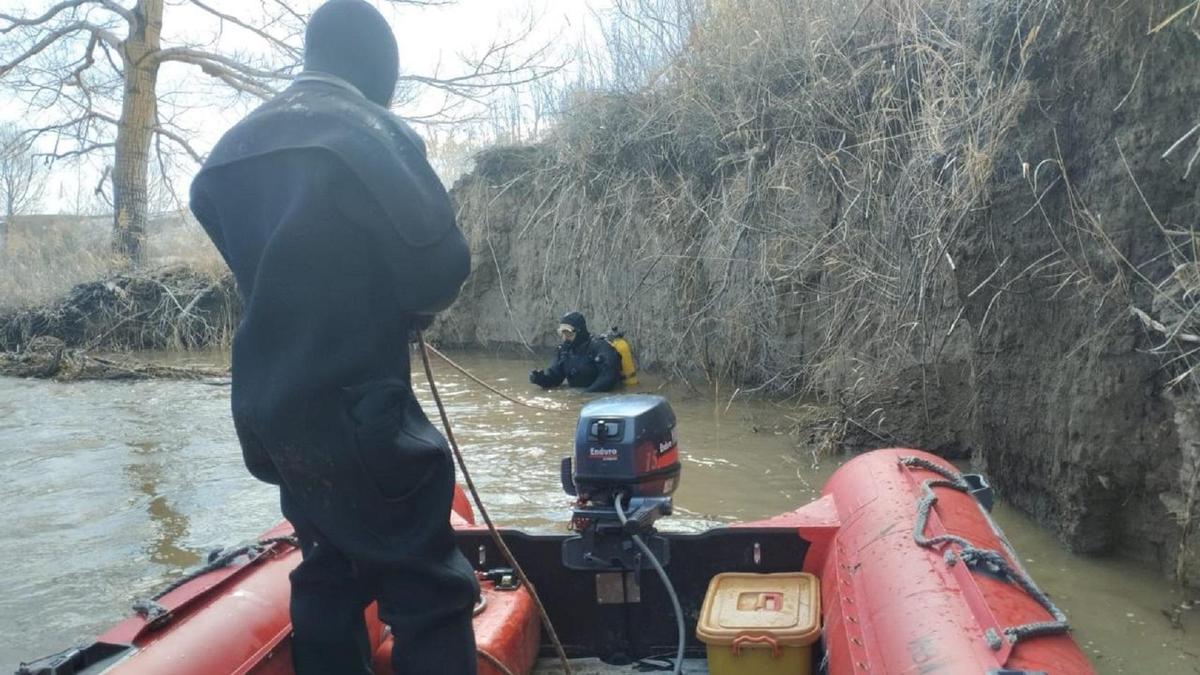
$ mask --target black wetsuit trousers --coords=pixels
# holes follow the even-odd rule
[[[294,631],[293,658],[296,675],[371,675],[372,652],[364,619],[365,608],[373,601],[378,601],[380,619],[392,629],[394,641],[392,663],[395,675],[474,675],[476,671],[475,644],[470,610],[434,625],[424,625],[414,620],[406,608],[428,601],[421,589],[428,584],[408,573],[352,560],[340,551],[308,521],[291,502],[286,488],[281,488],[281,510],[294,527],[302,549],[303,560],[291,574],[291,617]]]

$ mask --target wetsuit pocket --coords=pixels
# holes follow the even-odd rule
[[[449,451],[444,439],[426,418],[407,383],[400,380],[380,380],[347,389],[349,415],[354,425],[354,450],[368,480],[386,500],[403,500],[417,491],[449,465]]]

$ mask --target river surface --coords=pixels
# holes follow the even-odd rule
[[[129,383],[101,382],[66,384],[0,378],[0,672],[11,672],[17,663],[85,641],[126,615],[133,600],[147,596],[201,560],[207,550],[253,538],[280,518],[275,489],[252,479],[244,469],[229,418],[229,387],[208,383],[156,381]],[[814,498],[839,460],[815,455],[787,432],[797,409],[766,401],[699,393],[661,384],[650,378],[638,390],[667,394],[678,416],[684,475],[676,497],[676,516],[661,522],[663,529],[698,529],[719,523],[765,517],[793,509]],[[524,379],[529,368],[543,365],[513,358],[461,353],[454,357],[468,369],[505,391],[564,407],[556,412],[522,409],[493,395],[436,361],[438,383],[476,482],[498,523],[536,530],[562,530],[571,502],[560,490],[559,460],[571,453],[576,413],[589,396],[572,391],[534,392]],[[1183,629],[1174,628],[1161,611],[1183,602],[1183,593],[1147,570],[1123,561],[1078,558],[1069,554],[1022,515],[1000,504],[995,514],[1034,577],[1068,613],[1079,640],[1102,673],[1200,674],[1200,609],[1183,613]],[[222,355],[186,355],[173,358],[211,366],[224,360]],[[426,400],[423,376],[413,377]]]

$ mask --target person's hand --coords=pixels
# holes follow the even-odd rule
[[[533,384],[538,384],[543,374],[541,370],[535,370],[530,370],[529,378],[529,382]]]

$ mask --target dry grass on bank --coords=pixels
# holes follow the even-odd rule
[[[0,309],[22,309],[45,305],[59,300],[78,284],[102,280],[122,270],[121,266],[110,250],[111,220],[107,217],[61,216],[26,216],[14,218],[4,250],[0,250]],[[228,273],[224,263],[200,227],[190,219],[173,214],[154,218],[147,238],[143,268],[146,272],[180,266],[216,279]]]
[[[1050,10],[1047,3],[1024,0],[995,11],[1012,17],[983,21],[968,2],[719,2],[683,55],[638,96],[582,96],[548,142],[549,152],[484,155],[480,173],[506,177],[505,184],[478,184],[475,189],[528,191],[533,201],[518,226],[522,235],[569,254],[542,257],[543,307],[592,307],[652,343],[683,347],[646,356],[668,367],[694,367],[697,353],[711,380],[766,382],[770,388],[867,391],[880,375],[914,362],[928,362],[953,339],[955,242],[974,211],[984,205],[996,161],[1030,94],[1024,71],[1033,52],[1028,42]],[[654,316],[637,300],[648,293],[671,293],[676,308],[674,317]],[[463,219],[481,222],[484,237],[492,226],[486,207]]]
[[[482,302],[502,302],[517,333],[569,307],[620,325],[638,341],[642,361],[688,376],[699,366],[713,383],[754,382],[779,391],[811,390],[852,407],[879,393],[940,376],[935,366],[969,364],[975,384],[958,403],[987,396],[981,428],[1009,427],[986,443],[1044,442],[1047,452],[1128,452],[1060,438],[1065,414],[1096,413],[1131,391],[1136,404],[1169,388],[1186,404],[1200,391],[1200,257],[1194,182],[1200,144],[1194,101],[1195,37],[1200,37],[1200,2],[1064,0],[718,0],[681,55],[636,94],[581,93],[563,123],[538,146],[498,149],[479,156],[476,174],[459,185],[459,200],[480,264]],[[1146,501],[1179,521],[1176,576],[1184,578],[1200,516],[1200,457],[1185,443],[1179,477]],[[1060,502],[1105,511],[1107,495],[1082,481]],[[1136,501],[1150,484],[1135,468],[1116,490]],[[1139,420],[1103,427],[1136,443]],[[1141,383],[1125,383],[1122,367],[1136,362]],[[1146,352],[1160,355],[1168,376],[1160,378]],[[929,411],[940,402],[917,396],[908,401]],[[1071,395],[1084,402],[1077,410],[1057,405]],[[1155,464],[1176,459],[1144,449]],[[1025,504],[1039,511],[1044,494]]]
[[[109,219],[35,216],[17,219],[0,262],[0,350],[18,350],[38,336],[55,336],[73,348],[115,350],[138,349],[187,349],[229,345],[241,308],[228,270],[199,226],[187,219],[168,216],[153,219],[145,246],[145,261],[136,269],[126,269],[110,252]]]
[[[1061,245],[1036,264],[978,259],[978,227],[1001,182],[1028,192],[1031,212],[1067,160],[1036,162],[1056,154],[1052,143],[1026,158],[1012,142],[1023,116],[1029,116],[1035,83],[1066,55],[1081,69],[1147,37],[1132,16],[1166,17],[1172,6],[1156,0],[1139,7],[1074,0],[983,2],[928,0],[718,1],[682,53],[638,94],[580,93],[559,127],[539,146],[486,151],[477,161],[478,178],[459,187],[475,249],[504,278],[503,299],[518,328],[567,306],[608,318],[641,338],[646,361],[681,373],[700,365],[711,381],[764,382],[771,390],[841,392],[847,401],[861,400],[892,373],[967,352],[974,337],[996,325],[999,306],[1017,296],[1013,289],[1057,284],[1066,276],[1098,311],[1126,320],[1128,304],[1111,312],[1111,280],[1120,274],[1153,276],[1152,286],[1166,283],[1161,276],[1110,256],[1105,269],[1077,269],[1076,233],[1086,233],[1088,256],[1113,249],[1082,207],[1070,222],[1047,222]],[[516,269],[495,245],[506,238],[539,249],[534,270]],[[511,216],[496,207],[514,199],[521,204],[512,234],[493,236]],[[1179,255],[1177,236],[1162,255],[1195,261],[1195,250]],[[1181,314],[1197,317],[1193,298]],[[1105,39],[1092,39],[1090,30],[1105,30]],[[644,300],[665,293],[670,301]],[[981,312],[965,307],[980,299]]]

